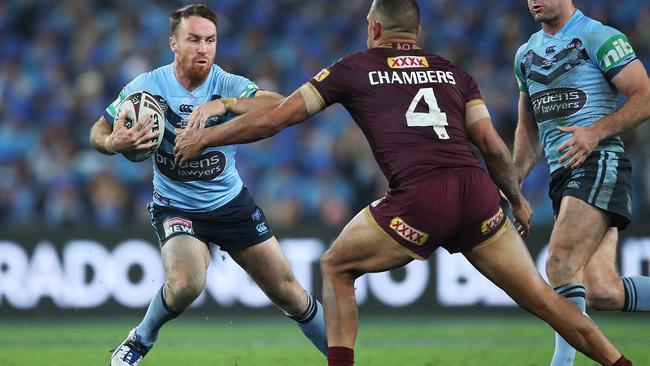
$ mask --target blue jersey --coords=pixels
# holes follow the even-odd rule
[[[185,89],[176,78],[172,63],[147,73],[141,74],[123,88],[118,97],[105,111],[104,116],[109,123],[114,123],[117,105],[128,95],[137,91],[144,90],[155,96],[160,103],[165,114],[165,128],[163,142],[153,156],[154,172],[154,203],[164,206],[170,206],[185,210],[197,212],[207,212],[222,206],[237,196],[243,187],[243,183],[235,167],[235,159],[236,145],[205,149],[200,158],[179,166],[174,163],[175,128],[185,128],[189,116],[194,107],[221,98],[243,98],[252,96],[259,89],[254,83],[244,77],[225,72],[218,65],[213,65],[206,81],[191,92]],[[225,122],[235,116],[230,113],[224,116],[211,118],[206,122],[206,127]]]
[[[529,94],[548,164],[552,173],[563,166],[557,161],[561,155],[555,151],[572,135],[557,130],[557,126],[589,126],[615,111],[617,104],[617,91],[611,81],[623,67],[635,60],[636,56],[626,36],[617,30],[585,16],[581,11],[577,10],[570,19],[556,35],[550,35],[541,30],[530,37],[529,41],[520,47],[515,58],[515,72],[519,90]],[[596,150],[618,152],[624,152],[623,141],[617,136],[601,141]]]

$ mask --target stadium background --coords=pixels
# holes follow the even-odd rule
[[[26,365],[7,356],[35,342],[32,332],[14,338],[12,325],[29,324],[35,315],[45,324],[59,319],[117,319],[134,316],[119,329],[111,330],[108,346],[117,341],[141,313],[157,283],[162,281],[153,232],[144,206],[151,198],[151,162],[134,164],[121,157],[105,157],[92,150],[88,143],[89,128],[126,83],[138,74],[173,61],[168,45],[168,13],[187,2],[171,1],[36,1],[0,1],[0,323],[0,365]],[[240,174],[269,218],[304,286],[319,294],[318,257],[353,214],[386,191],[386,185],[362,135],[344,110],[337,106],[266,141],[239,147],[236,159]],[[313,75],[346,54],[365,48],[366,16],[370,1],[350,0],[220,0],[207,3],[219,13],[219,36],[216,62],[226,70],[249,77],[261,87],[287,95]],[[422,0],[422,46],[447,57],[470,72],[478,82],[499,132],[510,146],[516,123],[517,92],[512,67],[514,52],[539,26],[531,19],[523,0]],[[437,252],[428,263],[417,263],[387,276],[375,275],[363,279],[358,287],[363,313],[430,316],[439,319],[470,314],[500,314],[504,328],[521,314],[498,289],[490,286],[459,257]],[[633,185],[634,224],[621,238],[621,269],[624,274],[649,274],[650,254],[650,123],[624,136],[634,168]],[[216,250],[208,290],[193,313],[208,318],[277,314],[249,280]],[[575,4],[589,15],[626,32],[641,61],[650,66],[650,3],[642,0],[577,0]],[[523,188],[534,209],[534,232],[528,243],[537,262],[541,265],[553,218],[547,193],[548,174],[546,164],[539,162]],[[634,333],[634,316],[616,316],[612,322],[622,334]],[[650,363],[650,351],[639,351]],[[392,324],[409,322],[398,316]]]

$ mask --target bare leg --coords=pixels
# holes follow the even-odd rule
[[[281,249],[275,237],[272,237],[264,242],[238,251],[232,251],[229,253],[232,257],[253,279],[275,305],[290,315],[300,315],[306,310],[307,304],[307,296],[304,290],[295,277],[287,259]]]
[[[296,322],[305,335],[323,354],[327,354],[327,340],[322,308],[316,299],[304,290],[295,277],[287,259],[274,236],[264,242],[238,251],[229,252],[233,258],[253,279],[275,305],[281,309]]]
[[[615,228],[609,228],[597,249],[591,257],[585,268],[584,275],[584,279],[587,295],[587,303],[589,307],[598,310],[620,310],[624,307],[625,296],[623,283],[618,272],[616,260],[617,252],[618,230]]]
[[[354,292],[354,280],[364,273],[385,271],[402,266],[410,262],[412,258],[407,255],[395,246],[389,243],[375,231],[374,222],[369,222],[366,216],[367,207],[359,213],[343,230],[332,246],[323,256],[321,260],[321,267],[323,275],[323,298],[329,346],[353,348],[356,338],[358,326],[357,309]]]
[[[549,253],[546,265],[546,269],[551,286],[555,287],[570,283],[582,283],[584,269],[587,263],[600,244],[608,228],[609,219],[604,212],[576,198],[568,196],[562,200],[560,211],[551,235]]]
[[[191,236],[185,235],[178,235],[168,240],[162,248],[161,252],[166,279],[164,295],[166,304],[172,309],[176,311],[182,311],[194,301],[201,293],[205,285],[207,270],[210,260],[210,254],[206,245],[199,240]]]
[[[503,290],[525,309],[544,320],[566,339],[570,344],[590,358],[604,365],[610,366],[621,357],[620,353],[606,338],[589,318],[583,314],[573,305],[553,291],[541,278],[537,272],[530,254],[516,231],[510,225],[505,234],[494,243],[465,254],[469,261],[488,278]]]

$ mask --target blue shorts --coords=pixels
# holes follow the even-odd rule
[[[179,235],[190,235],[202,241],[207,245],[211,243],[218,245],[225,251],[240,250],[263,242],[271,238],[273,234],[267,223],[263,212],[255,203],[245,186],[236,197],[225,205],[211,212],[193,212],[181,210],[173,207],[156,205],[152,202],[148,206],[152,225],[156,231],[161,248],[170,238]]]
[[[562,168],[552,173],[549,194],[552,201],[555,215],[559,213],[561,203],[563,196],[571,196],[579,199],[606,212],[610,219],[610,226],[623,230],[630,224],[631,218],[631,162],[621,153],[602,151],[593,151],[580,167],[575,169],[568,169]]]

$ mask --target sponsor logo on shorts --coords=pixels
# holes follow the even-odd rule
[[[251,215],[251,219],[254,221],[259,221],[261,219],[262,213],[260,209],[258,207]]]
[[[175,233],[182,233],[189,234],[193,235],[194,233],[192,221],[185,219],[177,217],[171,217],[166,219],[163,223],[164,233],[165,231],[165,237],[169,237],[171,235]]]
[[[265,222],[263,222],[261,223],[256,225],[256,231],[261,235],[267,233],[269,230]]]
[[[314,78],[317,82],[321,82],[322,81],[330,75],[330,71],[326,69],[324,69],[320,71]]]
[[[394,217],[391,221],[390,226],[396,233],[406,240],[413,243],[417,245],[423,245],[427,241],[429,234],[422,231],[417,230],[406,223],[399,217]]]
[[[567,189],[572,189],[579,190],[581,185],[579,181],[570,181],[567,185]]]
[[[387,62],[389,67],[398,69],[409,68],[429,68],[428,60],[423,56],[400,56],[398,57],[393,57],[387,58]]]
[[[491,232],[504,220],[505,216],[504,211],[500,208],[498,212],[491,218],[483,222],[481,226],[481,233],[485,235]]]

